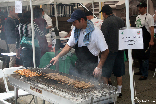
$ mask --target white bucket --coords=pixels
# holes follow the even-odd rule
[[[59,36],[62,38],[64,38],[67,34],[68,36],[68,33],[64,31],[60,31],[62,32],[59,32]]]

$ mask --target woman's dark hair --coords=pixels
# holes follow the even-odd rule
[[[86,21],[87,21],[87,17],[81,17]],[[80,21],[78,22],[80,22],[81,18],[80,18],[76,20]]]
[[[34,19],[42,17],[42,11],[40,7],[38,6],[34,7],[33,10],[34,14],[32,15],[34,15]]]
[[[24,24],[32,22],[31,21],[31,12],[29,11],[25,11],[23,14],[22,18],[20,19],[20,23]]]

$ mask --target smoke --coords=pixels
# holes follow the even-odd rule
[[[91,71],[90,73],[86,73],[88,72],[82,69],[85,69],[83,67],[85,66],[79,66],[79,67],[83,68],[78,70],[83,70],[81,74],[80,74],[76,68],[76,67],[71,64],[70,66],[69,73],[71,75],[72,75],[77,79],[81,81],[85,81],[86,83],[90,82],[92,85],[93,83],[96,88],[99,88],[100,83],[98,79],[94,77],[91,73],[94,73]]]

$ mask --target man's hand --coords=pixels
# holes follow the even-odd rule
[[[149,43],[149,47],[154,45],[154,40],[153,42],[154,38],[154,26],[150,26],[152,27],[149,27],[151,32],[151,38]]]
[[[51,64],[53,61],[53,65],[57,64],[56,63],[56,61],[57,63],[59,58],[55,57],[51,59],[53,60],[50,61]]]
[[[52,58],[53,59],[49,62],[52,63],[52,61],[54,66],[56,63],[59,59],[59,58],[63,56],[69,52],[71,48],[67,43],[64,48],[62,50],[56,57]]]
[[[97,77],[101,77],[102,73],[102,68],[100,68],[96,67],[93,72],[94,77],[99,78]]]
[[[151,40],[149,43],[149,46],[153,46],[154,44],[153,40],[152,42]]]

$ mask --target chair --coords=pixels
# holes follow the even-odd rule
[[[0,93],[0,100],[4,100],[14,97],[14,93],[6,92],[2,93]],[[3,78],[4,81],[4,74],[2,69],[0,69],[0,78]]]
[[[9,103],[6,101],[2,99],[0,99],[0,104],[12,104],[10,103]]]
[[[1,93],[0,94],[0,101],[4,103],[3,101],[5,101],[7,99],[13,98],[15,96],[14,91],[9,91],[7,82],[6,77],[11,74],[13,74],[14,71],[21,68],[22,67],[12,67],[10,68],[6,68],[2,69],[4,70],[0,69],[0,78],[3,78],[6,91],[7,92]],[[20,89],[18,91],[18,97],[22,96],[29,95],[29,93]]]
[[[4,68],[3,71],[5,77],[3,78],[6,90],[6,92],[13,93],[14,95],[14,91],[9,91],[7,83],[6,78],[8,75],[13,74],[13,72],[17,70],[18,69],[19,70],[24,68],[22,67],[12,67],[10,68]],[[23,89],[18,89],[18,96],[22,96],[30,94],[28,92],[21,90]]]

